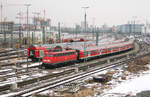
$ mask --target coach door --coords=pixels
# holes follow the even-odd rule
[[[79,50],[76,50],[77,58],[78,61],[79,59]]]

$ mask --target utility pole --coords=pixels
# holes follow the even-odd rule
[[[30,44],[29,37],[29,30],[28,17],[29,11],[28,13],[29,7],[30,6],[32,5],[30,4],[25,4],[25,5],[27,8],[27,26],[26,24],[27,30],[26,28],[27,32],[27,49],[29,46],[29,42]],[[28,70],[28,64],[29,66],[28,57],[27,59],[27,72]]]
[[[34,44],[34,32],[32,32],[32,44]]]
[[[85,35],[87,31],[86,32],[87,28],[85,27],[87,27],[86,23],[87,25],[86,20],[86,10],[85,12],[85,17],[84,15],[85,23],[84,21],[85,25],[84,23],[85,29]]]
[[[27,34],[27,46],[28,48],[30,43],[29,36],[30,36],[29,29],[29,7],[32,5],[30,4],[25,4],[25,5],[27,9],[27,22],[26,20],[27,24],[26,26]]]
[[[2,30],[3,28],[2,32],[4,33],[4,48],[8,47],[6,45],[6,32],[4,28],[5,27],[5,23],[3,21],[2,23]]]
[[[1,2],[0,8],[1,10],[0,9],[1,13],[1,19],[0,19],[2,23],[3,19],[3,11],[2,13],[3,9],[3,6]]]
[[[39,21],[40,15],[39,17],[40,13],[38,12],[33,12],[34,16],[34,32],[32,34],[32,44],[36,43],[35,42],[34,37],[35,39],[35,33],[37,29],[37,21]]]
[[[43,31],[42,30],[43,33],[43,44],[45,44],[45,26],[42,27]]]
[[[77,38],[78,28],[77,30],[77,25],[75,25],[75,35],[76,33],[75,37]]]
[[[133,33],[136,34],[137,34],[136,31],[136,24],[135,23],[137,16],[133,16]]]
[[[23,18],[21,10],[17,15],[19,16],[15,18],[18,18],[19,20],[19,47],[21,48],[22,47],[21,44],[21,35],[22,25],[22,21],[21,21]]]
[[[98,46],[99,34],[97,30],[96,33],[96,45]]]
[[[95,28],[95,18],[93,18],[93,25],[92,32],[93,40],[94,40]]]
[[[61,41],[61,34],[60,36],[61,31],[60,22],[58,24],[58,37],[60,43]]]
[[[13,28],[12,26],[11,33],[11,48],[13,48]]]

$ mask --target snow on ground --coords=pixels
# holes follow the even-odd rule
[[[0,95],[0,97],[13,97],[11,96],[17,94],[15,93],[7,93],[9,94]]]
[[[120,79],[119,78],[120,82],[115,82],[117,81],[113,80],[110,82],[108,82],[112,84],[111,88],[105,89],[101,95],[99,96],[106,97],[119,97],[122,95],[126,95],[128,94],[132,95],[136,95],[136,93],[138,93],[142,91],[149,90],[150,90],[150,83],[149,85],[150,77],[150,70],[142,72],[139,72],[141,73],[134,75],[136,74],[129,74],[129,76],[127,76],[127,80],[122,80]],[[119,94],[120,96],[118,96]],[[111,96],[110,95],[111,93]]]
[[[5,70],[0,70],[0,73],[3,72],[9,71],[13,69],[3,69]]]
[[[127,81],[120,83],[122,84],[119,84],[114,88],[113,89],[106,92],[105,94],[113,94],[117,93],[122,94],[129,94],[136,95],[136,93],[146,90],[150,90],[150,83],[149,85],[150,77],[150,71],[146,71],[148,72],[145,72],[145,74],[140,74],[140,77],[136,77],[132,79],[129,80],[125,80]]]
[[[41,62],[35,62],[37,63],[33,63],[29,65],[28,66],[28,67],[32,67],[41,65],[43,63]],[[23,68],[27,68],[27,65],[22,65]]]

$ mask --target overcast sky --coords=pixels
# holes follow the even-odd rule
[[[2,2],[4,6],[3,11],[3,15],[9,20],[13,20],[18,21],[18,20],[14,18],[17,17],[17,13],[20,11],[26,12],[26,10],[24,6],[19,6],[21,5],[13,6],[8,4],[22,4],[29,3],[33,5],[29,8],[30,16],[33,16],[32,12],[41,12],[41,16],[43,16],[43,11],[45,8],[46,12],[46,17],[51,19],[52,21],[52,25],[56,25],[59,21],[60,22],[65,26],[72,26],[76,24],[80,24],[84,19],[84,11],[82,7],[84,6],[88,6],[90,7],[87,11],[87,20],[89,24],[94,24],[98,26],[100,26],[105,23],[105,24],[110,25],[115,25],[127,23],[129,20],[133,20],[134,19],[133,17],[137,16],[137,18],[138,22],[142,22],[147,20],[150,16],[150,0],[0,0],[0,2]],[[24,16],[26,15],[25,13]]]

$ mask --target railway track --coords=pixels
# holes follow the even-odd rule
[[[93,67],[97,65],[97,63],[94,63],[94,61],[99,63],[98,64],[104,64],[104,63],[107,63],[106,59],[105,61],[100,61],[100,62],[96,61],[96,60],[93,60],[92,62],[89,62],[90,64],[93,64],[91,66],[87,64],[87,66],[85,67],[85,64],[84,63],[81,63],[78,66],[79,67],[79,70],[83,70],[86,69],[88,65],[89,67]],[[4,73],[3,74],[5,74],[5,76],[2,77],[12,77],[15,76],[15,74],[8,75],[6,74],[7,71],[4,71]],[[76,68],[77,66],[76,65],[71,66],[71,68]],[[10,70],[7,72],[10,73],[10,71],[14,72],[14,70]],[[120,59],[126,56],[119,57],[118,59]],[[22,70],[26,69],[26,68],[22,68]],[[34,67],[35,68],[36,66],[30,67],[33,68]],[[39,66],[39,63],[37,63],[38,65],[37,66]],[[21,69],[17,71],[20,71]],[[97,60],[99,60],[98,58]],[[113,61],[113,60],[110,60]],[[75,69],[74,69],[75,72]],[[69,66],[68,66],[69,67]],[[67,67],[66,68],[67,68]],[[1,72],[2,73],[2,72]],[[19,73],[19,72],[18,72]],[[21,73],[21,72],[20,72]],[[26,73],[26,72],[25,73]],[[54,76],[55,77],[55,76]],[[43,79],[42,79],[43,80]],[[32,83],[31,84],[32,84]]]
[[[23,64],[27,64],[28,62],[33,62],[31,60],[28,60],[28,62],[27,62],[27,59],[25,59],[26,57],[21,57],[24,58],[22,59],[23,61],[16,60],[17,59],[13,60],[13,62],[2,62],[2,61],[0,61],[0,65],[1,67],[5,67],[5,66],[13,66],[15,62],[16,64],[22,64],[23,65]],[[15,57],[15,58],[18,58],[18,57]],[[23,59],[24,59],[24,60]]]
[[[72,81],[77,80],[81,78],[83,78],[91,75],[102,71],[105,70],[115,67],[116,67],[116,64],[114,65],[111,64],[111,65],[95,69],[91,70],[87,72],[84,72],[76,74],[71,75],[67,77],[55,80],[45,84],[41,86],[36,87],[25,91],[19,94],[15,95],[16,96],[20,96],[21,95],[23,97],[28,97],[35,93],[37,93],[47,90],[51,88],[53,88],[60,85],[67,83]],[[121,64],[120,62],[119,66]]]
[[[29,65],[28,67],[28,71],[27,68],[27,64],[24,64],[24,67],[17,68],[17,72],[15,72],[15,67],[13,68],[2,70],[0,70],[0,77],[3,78],[9,78],[16,77],[16,74],[18,78],[20,76],[21,77],[23,75],[28,75],[32,73],[34,70],[34,72],[39,70],[37,70],[38,68],[41,63],[35,62],[33,62],[31,63],[36,65]],[[26,63],[27,63],[27,62],[26,61]],[[0,80],[0,82],[1,82],[1,81]]]
[[[22,87],[26,85],[30,85],[37,82],[42,81],[46,81],[47,79],[49,83],[50,82],[52,81],[48,79],[52,79],[56,77],[59,77],[63,75],[67,75],[74,72],[75,73],[76,72],[76,68],[73,68],[62,72],[60,72],[56,74],[51,74],[41,77],[29,80],[19,83],[18,84],[19,88],[21,86]],[[96,63],[91,62],[88,64],[88,68],[89,66],[90,68],[99,64],[99,65],[105,63],[105,61],[100,61],[102,62],[94,62]],[[87,65],[86,67],[82,66],[78,67],[78,69],[82,71],[83,70],[84,72],[85,68],[87,68]],[[1,89],[4,88],[2,89],[7,89],[11,87],[11,84],[10,86],[6,85],[6,87],[2,88],[4,87],[0,87]],[[59,78],[55,78],[57,79]]]
[[[85,71],[85,73],[89,73],[92,72],[91,70],[88,72],[86,72],[87,68],[93,68],[106,63],[108,62],[106,61],[97,61],[93,62],[86,63],[87,65],[85,66],[83,65],[79,67],[77,67],[74,68],[74,67],[71,69],[61,72],[55,74],[51,74],[41,77],[29,80],[23,82],[17,83],[19,87],[23,87],[27,85],[30,85],[37,82],[45,82],[43,81],[53,82],[49,80],[56,78],[57,79],[59,79],[55,77],[59,77],[63,75],[61,74],[66,75],[67,75],[71,73],[75,73],[74,74],[70,76],[74,76],[74,78],[77,77],[78,79],[77,74],[75,77],[76,70],[76,68],[78,68],[80,72],[81,71]],[[110,61],[114,61],[125,58],[127,60],[125,61],[122,60],[118,63],[119,62],[115,63],[109,65],[117,64],[121,64],[119,63],[123,64],[123,62],[131,61],[135,59],[136,58],[132,58],[130,59],[126,58],[126,56],[121,56],[117,58],[116,56],[116,60],[110,59]],[[12,84],[8,84],[10,85],[0,86],[0,91],[4,91],[8,89],[10,89],[11,85]],[[25,94],[34,90],[35,89],[28,91],[21,92],[23,93],[21,94],[16,94],[16,96],[20,95]],[[53,81],[56,83],[51,83],[50,86],[53,86],[55,84],[60,84],[58,81],[57,83],[55,82],[56,80]],[[63,82],[61,81],[66,81],[68,80],[72,78],[69,78],[69,79],[64,79],[60,81]],[[38,88],[41,90],[40,88],[46,87],[44,86]],[[93,70],[93,72],[96,70],[98,69],[94,69]],[[132,57],[132,54],[128,55],[130,56],[131,55]],[[83,76],[85,75],[87,74],[83,74]],[[140,57],[143,55],[138,56]],[[105,67],[104,65],[103,69]],[[24,90],[26,90],[25,88]]]
[[[135,57],[128,59],[122,60],[119,62],[114,63],[107,66],[102,67],[87,71],[80,74],[80,73],[76,75],[72,75],[66,78],[60,79],[45,85],[45,87],[43,86],[37,87],[34,89],[26,91],[24,91],[24,93],[18,95],[21,95],[23,97],[27,97],[35,93],[38,93],[46,90],[57,86],[60,85],[64,84],[64,83],[79,79],[87,76],[88,74],[88,76],[94,74],[103,70],[105,70],[109,68],[113,68],[117,66],[119,66],[128,62],[132,61],[136,59],[150,54],[150,52],[144,53],[146,52],[142,52],[142,53]],[[99,62],[98,62],[94,64],[99,64]],[[93,67],[93,63],[91,66]],[[90,68],[90,64],[88,67]],[[42,88],[43,87],[45,88]]]
[[[4,51],[4,49],[0,51],[0,54],[5,53],[12,51],[14,51],[14,49],[10,49],[12,48],[8,49],[5,49]]]
[[[0,61],[4,61],[10,59],[21,57],[25,57],[26,49],[14,50],[16,49],[9,49],[7,50],[1,51],[0,54]]]
[[[46,83],[43,85],[42,85],[32,88],[26,90],[21,92],[20,93],[15,95],[15,96],[28,97],[36,93],[37,93],[50,89],[63,84],[76,80],[89,76],[94,75],[92,74],[98,73],[100,72],[108,69],[117,67],[122,65],[126,63],[135,59],[136,58],[131,58],[133,59],[126,59],[128,60],[124,59],[119,61],[121,62],[116,62],[106,65],[108,66],[104,65],[102,66],[98,68],[99,67],[95,68],[88,67],[93,65],[94,64],[89,64],[89,66],[87,67],[92,68],[87,70],[89,71],[80,72],[82,73],[73,74],[69,76],[54,80],[55,81],[50,81]],[[94,63],[97,64],[99,64],[99,62]]]
[[[10,59],[14,59],[20,57],[25,57],[25,55],[19,55],[19,57],[16,53],[15,55],[6,56],[0,57],[0,61],[4,61]]]
[[[25,50],[17,50],[19,51],[15,50],[11,50],[13,51],[3,52],[5,53],[0,53],[0,57],[13,55],[16,54],[20,53],[19,54],[21,53],[24,54]]]

